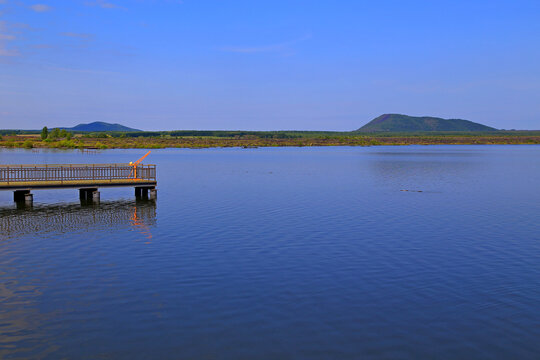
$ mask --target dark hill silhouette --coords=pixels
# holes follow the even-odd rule
[[[374,119],[356,131],[361,132],[412,132],[435,131],[497,131],[497,129],[467,120],[457,119],[446,119],[434,117],[416,117],[399,114],[384,114]]]
[[[87,124],[80,124],[71,128],[64,128],[69,131],[94,132],[115,131],[119,132],[123,132],[142,131],[140,130],[131,128],[118,124],[114,124],[103,122],[94,122]]]

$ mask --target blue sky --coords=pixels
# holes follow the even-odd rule
[[[511,0],[505,1],[360,1],[308,1],[286,0],[263,1],[187,0],[94,0],[50,1],[0,0],[0,128],[40,128],[44,126],[69,126],[92,121],[116,122],[147,130],[183,129],[316,130],[353,130],[382,113],[398,113],[468,119],[499,128],[540,129],[540,1]]]

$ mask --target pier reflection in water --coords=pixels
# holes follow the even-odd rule
[[[0,208],[0,232],[3,237],[17,237],[27,234],[57,233],[62,234],[107,228],[131,227],[139,231],[146,239],[152,240],[151,228],[156,222],[156,202],[152,200],[139,200],[135,201],[118,201],[95,203],[81,201],[81,204],[53,205],[34,207],[19,206],[15,209],[11,208]]]

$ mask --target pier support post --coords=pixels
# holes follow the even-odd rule
[[[143,200],[151,199],[154,200],[157,198],[157,190],[152,186],[137,186],[139,187],[135,187],[135,195],[136,199]]]
[[[30,190],[15,190],[14,193],[14,201],[17,205],[18,208],[32,207],[33,205],[33,194],[31,194]]]
[[[14,193],[14,201],[17,202],[26,202],[27,198],[31,201],[33,198],[32,194],[31,194],[30,190],[15,190]]]
[[[98,203],[100,199],[100,194],[97,188],[83,188],[79,189],[79,197],[82,203],[83,202],[87,203],[89,202],[93,202]]]

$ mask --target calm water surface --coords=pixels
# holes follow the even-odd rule
[[[80,206],[76,190],[34,191],[34,209],[16,209],[10,192],[0,192],[0,358],[89,359],[329,359],[391,358],[484,359],[502,358],[539,359],[540,353],[540,146],[411,146],[407,147],[155,150],[147,160],[158,165],[158,202],[135,202],[132,189],[103,189],[99,206]],[[114,150],[93,154],[48,151],[0,150],[0,163],[98,163],[134,161],[145,153],[140,150]]]

